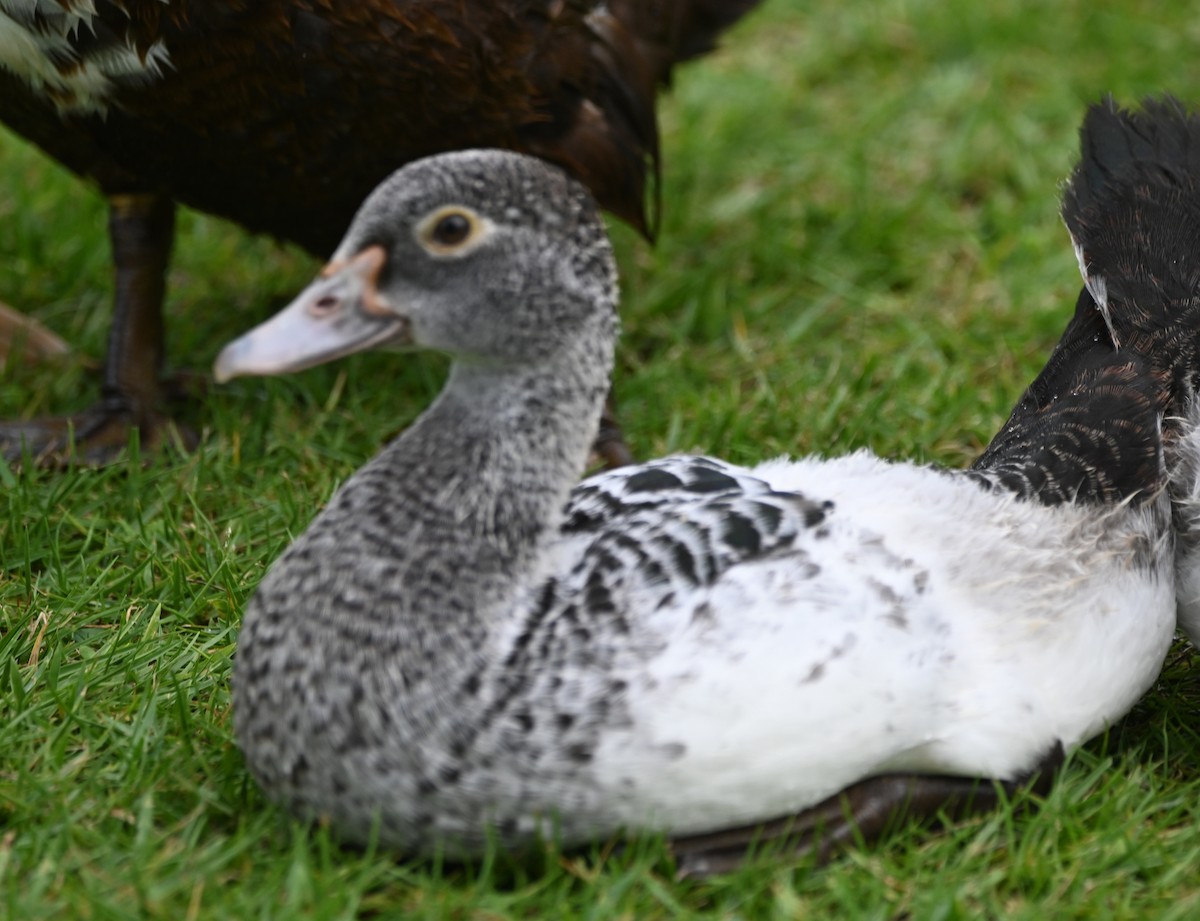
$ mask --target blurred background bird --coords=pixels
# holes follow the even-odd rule
[[[755,6],[759,0],[379,0],[336,5],[309,0],[216,0],[0,0],[0,121],[85,179],[96,182],[107,200],[115,279],[114,311],[99,402],[79,415],[0,423],[0,451],[10,458],[110,460],[126,446],[135,427],[145,448],[176,437],[188,444],[196,437],[165,414],[163,301],[177,202],[300,245],[316,256],[328,256],[366,193],[398,165],[435,152],[479,146],[510,148],[543,157],[567,169],[589,187],[603,207],[651,238],[657,223],[659,154],[655,98],[676,64],[711,49],[718,34]],[[601,451],[611,464],[629,457],[615,427]]]

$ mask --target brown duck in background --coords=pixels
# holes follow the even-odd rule
[[[109,228],[116,276],[114,312],[100,402],[79,416],[0,424],[0,452],[19,458],[23,444],[42,461],[69,456],[102,463],[126,446],[130,427],[138,427],[144,447],[160,444],[173,425],[162,412],[163,305],[176,202],[235,221],[248,229],[297,243],[315,255],[328,257],[365,195],[385,176],[406,162],[436,152],[472,147],[502,147],[534,154],[566,168],[590,188],[602,206],[652,238],[657,212],[658,139],[654,97],[676,63],[710,50],[717,34],[758,3],[754,0],[369,0],[342,4],[305,0],[0,0],[0,121],[81,176],[96,181],[110,203]],[[605,454],[612,463],[628,456],[618,432]]]

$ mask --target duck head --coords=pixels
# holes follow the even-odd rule
[[[505,364],[535,362],[560,349],[563,338],[600,316],[615,336],[616,271],[605,230],[589,193],[562,171],[535,158],[506,151],[457,151],[417,161],[397,171],[374,191],[359,210],[340,246],[318,278],[277,315],[223,348],[213,371],[218,382],[245,375],[267,375],[298,370],[371,348],[442,350],[457,361]]]

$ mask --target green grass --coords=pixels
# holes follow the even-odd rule
[[[340,848],[324,830],[293,826],[251,784],[231,739],[229,676],[240,610],[262,573],[335,488],[436,393],[445,364],[438,360],[365,356],[289,378],[216,388],[194,414],[206,439],[188,458],[59,473],[0,471],[0,918],[779,918],[1196,918],[1200,908],[1200,675],[1196,654],[1180,644],[1156,687],[1125,721],[1075,755],[1039,811],[1005,810],[937,832],[908,827],[821,870],[776,859],[711,882],[673,883],[660,840],[513,865],[500,854],[480,867],[448,868]],[[1200,28],[1191,3],[879,2],[769,0],[713,57],[683,69],[663,107],[666,209],[660,242],[653,250],[614,227],[625,283],[625,329],[617,376],[621,421],[641,457],[694,448],[747,463],[778,454],[870,448],[884,455],[962,465],[979,452],[1053,345],[1080,283],[1057,213],[1057,191],[1072,162],[1084,105],[1109,89],[1126,103],[1163,88],[1200,102]],[[14,137],[0,134],[0,299],[30,311],[82,350],[66,367],[10,367],[0,373],[0,417],[79,409],[96,393],[92,362],[103,353],[110,287],[102,201]],[[312,276],[312,260],[203,216],[184,215],[170,282],[170,359],[176,367],[206,368],[223,342],[268,315]]]

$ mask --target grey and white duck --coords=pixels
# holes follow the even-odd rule
[[[674,456],[579,481],[607,391],[616,334],[617,279],[608,240],[587,191],[553,167],[514,153],[475,150],[432,157],[401,169],[369,196],[323,274],[280,314],[225,348],[215,365],[218,379],[299,369],[368,347],[442,350],[454,359],[443,392],[416,422],[348,481],[266,575],[247,607],[233,672],[235,736],[265,792],[299,816],[324,818],[345,837],[421,853],[479,854],[490,838],[515,849],[545,834],[571,845],[633,829],[671,835],[682,872],[711,873],[735,864],[755,836],[787,833],[822,852],[860,831],[869,837],[898,809],[933,813],[951,803],[985,805],[1121,718],[1157,677],[1175,628],[1173,548],[1161,437],[1166,395],[1143,357],[1115,348],[1104,327],[1059,352],[1041,380],[1043,403],[1014,419],[983,465],[966,471],[883,460],[864,451],[840,458],[779,459],[749,469],[708,457]]]

